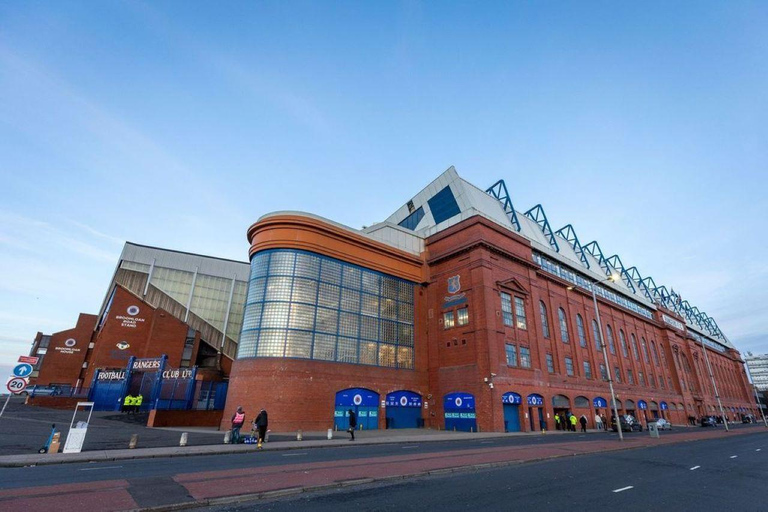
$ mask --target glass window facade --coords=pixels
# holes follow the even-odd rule
[[[563,308],[559,308],[558,311],[559,324],[561,336],[561,340],[565,343],[569,343],[569,336],[567,324],[567,320],[565,312]]]
[[[540,315],[542,327],[542,334],[545,338],[549,338],[550,334],[546,306],[542,300],[539,304],[540,306]]]
[[[547,369],[549,373],[555,373],[554,366],[553,358],[552,354],[547,353],[546,355],[546,359]]]
[[[515,345],[508,344],[505,345],[506,353],[507,365],[512,366],[518,366],[517,355],[517,351]]]
[[[449,329],[454,327],[455,325],[455,317],[453,312],[452,311],[448,311],[443,314],[443,319],[444,329]]]
[[[622,349],[622,353],[625,358],[629,357],[627,342],[624,332],[620,329],[619,331],[621,347]]]
[[[606,334],[609,347],[610,353],[614,355],[616,354],[616,349],[612,330],[610,326],[611,325],[606,325]]]
[[[597,321],[593,319],[592,323],[593,331],[593,337],[595,341],[595,347],[598,351],[602,349],[601,345],[601,341],[600,330]]]
[[[520,297],[514,296],[515,307],[515,311],[517,326],[518,329],[527,330],[527,321],[523,299]]]
[[[513,326],[513,321],[512,302],[511,295],[503,292],[501,294],[501,306],[503,322],[505,326]]]
[[[583,365],[584,373],[584,377],[587,379],[592,379],[591,366],[589,362],[584,360]]]
[[[447,186],[440,191],[427,201],[435,223],[438,224],[460,213],[460,209],[449,185]]]
[[[407,217],[400,222],[399,225],[400,226],[410,230],[415,230],[415,229],[425,214],[423,209],[424,208],[420,207],[412,213]]]
[[[311,359],[408,369],[413,369],[414,319],[414,287],[413,283],[330,258],[303,251],[281,250],[260,251],[251,260],[251,279],[248,289],[242,330],[237,357],[285,357]]]
[[[574,376],[574,372],[573,359],[569,357],[565,357],[566,372],[568,376]]]
[[[530,349],[526,347],[520,347],[520,366],[524,368],[530,368],[531,364],[530,353]]]
[[[605,365],[605,364],[600,363],[599,366],[602,380],[606,381],[608,380],[608,376],[607,369]]]
[[[468,308],[465,307],[457,310],[457,322],[459,326],[463,326],[468,324],[469,322],[469,317]]]
[[[581,315],[577,313],[577,329],[579,340],[580,346],[586,348],[587,346],[587,342],[584,325],[583,319]]]

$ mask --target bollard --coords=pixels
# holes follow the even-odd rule
[[[327,431],[327,438],[328,440],[332,440],[333,436],[333,430],[329,428]]]
[[[299,429],[297,433],[296,441],[302,441],[303,438],[301,429]]]
[[[183,447],[187,445],[188,438],[188,434],[187,432],[183,432],[181,435],[179,446]]]
[[[138,441],[138,434],[133,434],[131,437],[129,444],[129,449],[133,449],[136,448]]]
[[[226,444],[230,444],[231,440],[231,430],[229,430],[225,432],[224,439],[224,443]]]

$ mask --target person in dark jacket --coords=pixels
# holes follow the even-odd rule
[[[356,415],[354,411],[351,409],[348,410],[349,423],[349,427],[348,431],[351,435],[351,437],[350,441],[354,441],[355,437],[354,432],[357,425]]]
[[[581,427],[581,432],[585,432],[586,434],[587,430],[586,428],[587,426],[587,419],[585,415],[582,415],[579,419],[579,420]]]
[[[262,450],[262,444],[264,441],[267,430],[268,424],[268,417],[267,412],[263,407],[254,422],[256,427],[258,431],[258,435],[257,448]]]

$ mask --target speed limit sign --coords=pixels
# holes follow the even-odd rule
[[[27,386],[27,382],[25,379],[16,377],[18,378],[13,378],[9,380],[6,386],[8,390],[12,393],[17,394],[22,392]]]

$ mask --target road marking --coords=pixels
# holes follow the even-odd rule
[[[407,446],[403,446],[400,448],[405,449],[412,449],[417,448],[420,446],[418,445],[411,445]]]
[[[494,443],[494,441],[482,441],[478,444],[490,444]]]
[[[283,454],[281,455],[285,457],[290,456],[298,456],[307,455],[307,452],[301,452],[299,453],[289,453]]]
[[[761,448],[759,448],[755,450],[758,452],[761,451]]]
[[[78,469],[81,471],[102,470],[107,469],[114,469],[121,468],[124,466],[105,466],[107,467],[102,467],[86,468]]]
[[[613,490],[612,492],[616,493],[625,491],[633,488],[633,486],[628,486],[622,488]]]
[[[700,468],[702,466],[697,466],[699,465],[692,467],[691,466],[690,470],[695,470]]]
[[[729,458],[734,459],[738,457],[737,455],[734,455]]]

